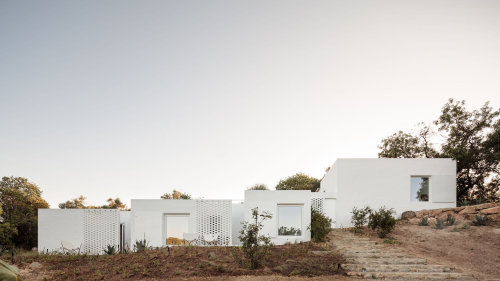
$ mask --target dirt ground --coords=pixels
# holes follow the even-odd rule
[[[402,244],[396,245],[386,245],[392,247],[398,247],[418,257],[426,258],[429,262],[440,264],[449,265],[456,268],[473,274],[482,280],[487,279],[500,279],[500,228],[498,225],[494,226],[480,226],[482,227],[471,226],[463,228],[464,222],[455,226],[449,226],[442,229],[436,229],[432,226],[424,226],[412,225],[404,223],[398,223],[394,231],[390,235]],[[377,238],[381,243],[385,240]]]
[[[164,248],[135,253],[95,256],[97,255],[41,255],[17,256],[16,263],[24,279],[37,281],[52,280],[114,280],[118,281],[127,280],[270,280],[281,280],[279,276],[292,276],[298,280],[305,280],[300,277],[322,277],[318,279],[306,279],[310,280],[343,280],[335,278],[343,274],[338,265],[344,261],[340,256],[328,250],[329,244],[299,243],[280,246],[273,246],[269,249],[269,253],[262,258],[262,266],[253,270],[247,269],[241,251],[238,247],[180,247]],[[322,254],[314,254],[319,250]]]

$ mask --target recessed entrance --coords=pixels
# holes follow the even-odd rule
[[[163,221],[163,229],[164,245],[183,245],[183,233],[189,233],[189,214],[165,214]]]

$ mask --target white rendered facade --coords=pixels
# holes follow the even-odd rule
[[[338,159],[324,177],[321,183],[320,192],[332,193],[334,198],[334,212],[327,213],[335,222],[336,227],[350,227],[351,208],[369,206],[376,209],[382,206],[389,208],[394,208],[398,217],[403,211],[456,207],[456,164],[454,160],[442,158],[406,159],[380,158],[382,159]],[[429,195],[427,202],[412,201],[411,190],[411,177],[425,177],[429,179]]]
[[[151,247],[162,247],[167,245],[167,236],[182,238],[183,232],[198,236],[198,245],[206,245],[205,235],[217,235],[217,245],[240,245],[238,237],[241,230],[243,221],[251,221],[252,209],[258,208],[259,213],[266,212],[273,217],[265,221],[261,234],[269,234],[273,243],[278,245],[290,242],[310,241],[311,236],[308,227],[310,223],[311,209],[322,212],[335,221],[334,227],[350,227],[351,208],[369,206],[375,209],[384,206],[395,209],[398,217],[403,211],[452,207],[456,207],[456,162],[450,159],[338,159],[322,179],[319,193],[306,190],[280,191],[272,190],[246,190],[243,202],[233,203],[229,200],[203,200],[132,199],[130,211],[74,209],[39,209],[38,228],[38,248],[40,252],[60,251],[62,240],[81,245],[81,252],[100,254],[106,245],[118,245],[132,249],[135,241],[146,239]],[[419,181],[428,189],[424,193],[418,193],[418,200],[415,199],[414,181]]]

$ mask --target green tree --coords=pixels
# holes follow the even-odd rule
[[[264,184],[256,184],[252,186],[247,189],[248,190],[269,190],[267,186]]]
[[[260,235],[259,233],[264,226],[263,221],[273,218],[270,213],[266,212],[259,213],[258,208],[255,208],[250,211],[252,211],[252,222],[245,221],[238,237],[242,244],[241,248],[243,252],[244,256],[248,262],[248,267],[251,269],[255,269],[259,267],[263,259],[268,252],[271,244],[270,235]]]
[[[465,101],[456,101],[450,98],[442,109],[439,117],[433,123],[440,135],[444,136],[444,140],[440,145],[440,151],[435,150],[429,139],[433,136],[434,129],[430,126],[423,126],[421,122],[418,134],[411,134],[399,132],[381,141],[379,157],[384,158],[411,158],[434,157],[451,158],[457,161],[457,201],[461,202],[468,201],[476,202],[487,201],[500,201],[500,118],[499,120],[500,110],[494,110],[487,101],[480,109],[469,111],[465,106]]]
[[[498,182],[500,170],[500,158],[498,152],[499,131],[498,118],[500,110],[494,110],[487,101],[479,110],[468,111],[465,105],[465,101],[455,101],[451,99],[443,106],[441,114],[438,119],[434,122],[438,129],[447,136],[446,141],[441,145],[442,157],[449,157],[457,160],[457,198],[460,200],[483,200],[490,201],[499,199],[499,194],[498,185],[488,183]],[[488,194],[493,194],[494,198],[489,198]]]
[[[18,235],[17,228],[13,226],[9,223],[8,222],[4,222],[2,217],[2,221],[0,223],[0,251],[2,252],[6,250],[11,249],[13,246],[13,237],[17,235],[17,233]],[[3,211],[0,205],[0,216],[2,215]]]
[[[3,211],[2,216],[3,220],[5,237],[11,237],[13,245],[29,249],[37,245],[37,217],[39,208],[48,208],[49,204],[41,197],[42,192],[36,184],[30,182],[24,177],[3,177],[0,183],[0,201]]]
[[[173,193],[166,193],[160,197],[163,199],[182,199],[187,200],[192,199],[191,195],[186,193],[183,193],[174,189],[172,192]]]
[[[278,190],[310,190],[314,192],[318,190],[320,186],[320,180],[309,176],[303,173],[298,173],[294,175],[289,177],[284,180],[280,180],[275,189]]]
[[[420,122],[419,127],[419,131],[417,135],[400,131],[382,140],[380,145],[377,147],[381,150],[378,155],[381,158],[430,158],[438,156],[438,152],[433,147],[430,140],[434,132],[430,126]]]

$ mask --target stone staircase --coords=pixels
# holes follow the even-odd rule
[[[349,276],[362,278],[379,279],[416,280],[444,280],[448,279],[461,280],[476,280],[470,275],[458,272],[448,266],[428,264],[426,259],[418,258],[412,256],[400,250],[383,245],[369,238],[357,236],[348,231],[340,229],[334,229],[331,233],[331,242],[335,249],[343,256],[346,261],[342,266]]]

